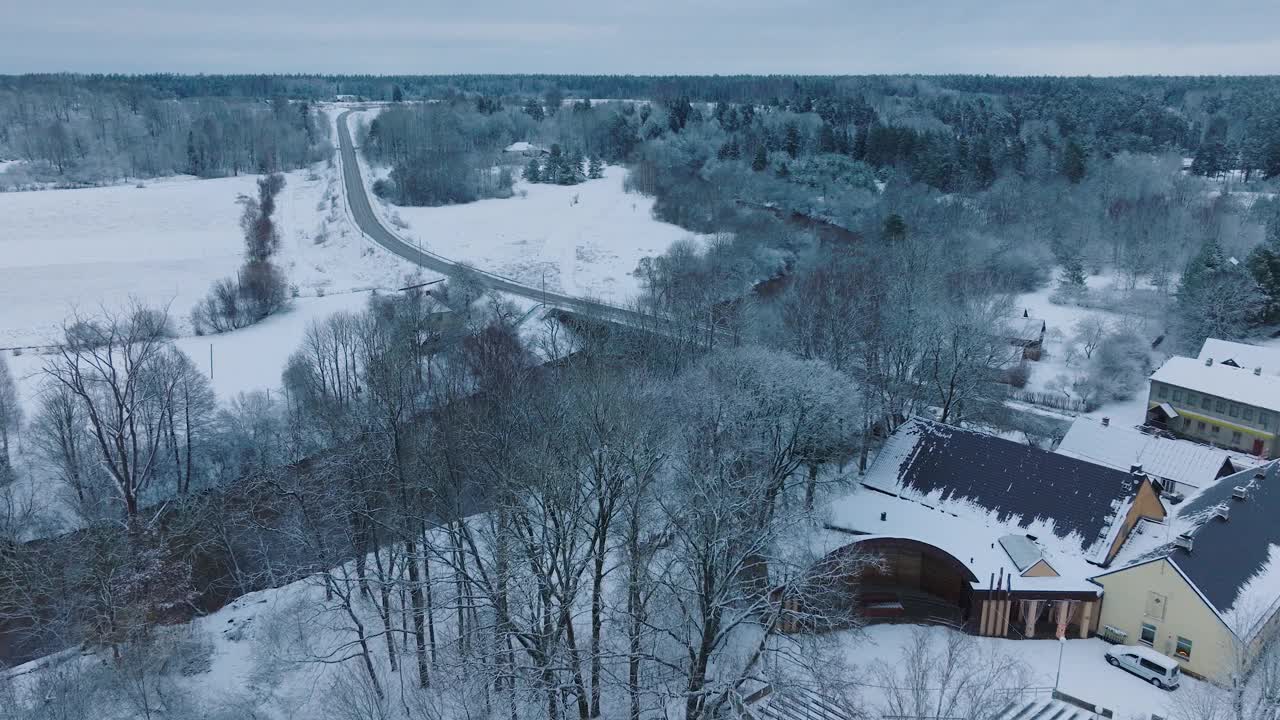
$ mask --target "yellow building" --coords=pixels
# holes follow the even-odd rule
[[[1176,539],[1140,556],[1121,567],[1093,577],[1104,593],[1098,634],[1115,642],[1146,645],[1179,660],[1185,672],[1222,682],[1247,668],[1275,634],[1280,606],[1280,526],[1275,517],[1280,508],[1279,462],[1230,476],[1192,498],[1180,510],[1170,529]]]
[[[1261,367],[1243,368],[1207,357],[1202,360],[1184,357],[1171,357],[1151,376],[1146,422],[1181,436],[1240,452],[1270,458],[1280,456],[1280,445],[1276,441],[1276,434],[1280,429],[1280,377],[1263,372]]]

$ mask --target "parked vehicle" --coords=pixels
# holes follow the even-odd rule
[[[1143,646],[1118,645],[1106,649],[1106,661],[1116,667],[1124,669],[1163,689],[1172,690],[1179,686],[1181,674],[1177,661],[1150,648]]]

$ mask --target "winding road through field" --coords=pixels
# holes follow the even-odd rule
[[[383,224],[373,208],[363,180],[347,120],[352,111],[348,110],[337,117],[337,129],[345,193],[352,218],[361,231],[373,241],[394,254],[420,266],[447,275],[463,272],[475,274],[488,288],[534,300],[548,306],[573,311],[596,318],[642,327],[654,327],[655,316],[642,312],[540,289],[452,260],[422,249],[404,240]]]

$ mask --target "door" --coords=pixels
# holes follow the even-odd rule
[[[1262,456],[1264,452],[1264,443],[1262,439],[1255,438],[1253,441],[1252,450],[1252,454],[1259,456]]]

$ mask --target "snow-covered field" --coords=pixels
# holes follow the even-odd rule
[[[396,207],[392,210],[408,225],[400,234],[434,252],[454,260],[461,260],[529,285],[576,295],[590,296],[621,305],[640,293],[640,281],[633,273],[642,257],[659,255],[674,242],[691,234],[676,226],[655,220],[652,215],[653,199],[624,192],[625,168],[607,166],[604,177],[571,187],[517,182],[515,197],[437,208]]]
[[[535,184],[517,180],[512,198],[483,200],[467,204],[439,207],[401,207],[374,198],[373,206],[385,223],[402,238],[450,260],[464,262],[533,287],[598,299],[615,304],[626,304],[640,292],[640,279],[633,274],[642,257],[659,255],[679,239],[699,239],[682,228],[653,218],[653,198],[624,191],[627,169],[617,166],[606,166],[603,178],[571,186]],[[387,176],[387,168],[369,167],[361,158],[362,174],[368,188],[374,179]],[[369,114],[352,114],[349,122],[354,134],[358,120],[368,121]]]
[[[0,217],[5,217],[5,232],[0,233],[0,347],[49,344],[55,339],[62,322],[73,309],[93,315],[100,307],[118,309],[132,298],[152,306],[168,306],[181,331],[186,329],[186,315],[214,281],[232,274],[242,260],[243,242],[238,224],[241,209],[236,197],[255,193],[256,175],[207,180],[177,177],[148,183],[142,189],[129,185],[73,190],[0,193]],[[367,242],[350,224],[339,204],[334,204],[338,186],[336,170],[321,163],[309,170],[287,173],[275,217],[282,245],[276,260],[303,297],[360,289],[393,287],[414,267]]]

